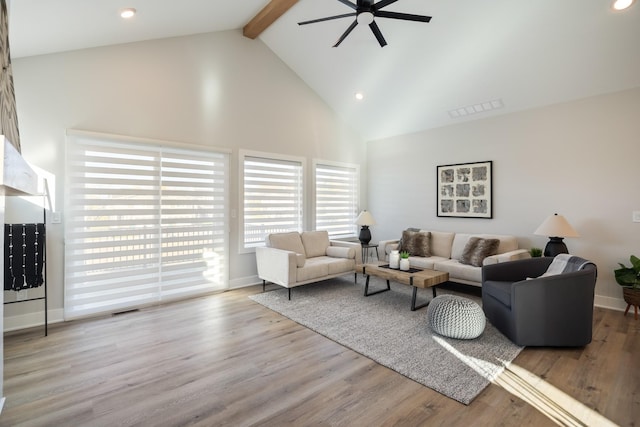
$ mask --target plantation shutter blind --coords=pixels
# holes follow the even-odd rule
[[[316,201],[315,230],[326,230],[331,238],[343,238],[356,236],[357,227],[355,221],[358,214],[359,184],[359,172],[357,167],[329,165],[318,162],[315,166],[315,197]]]
[[[69,319],[93,314],[118,311],[157,302],[197,295],[228,287],[228,152],[184,149],[88,134],[70,132],[68,136],[67,168],[68,172],[67,198],[68,202],[65,225],[65,318]]]
[[[245,156],[243,164],[244,170],[243,178],[244,206],[243,218],[244,224],[244,248],[263,246],[267,235],[273,233],[291,231],[302,231],[303,225],[303,166],[301,162],[249,156]]]

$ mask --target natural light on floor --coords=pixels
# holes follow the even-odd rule
[[[465,355],[456,349],[440,337],[434,335],[433,339],[464,363],[489,380],[532,406],[559,425],[568,426],[615,426],[617,425],[601,415],[529,371],[512,363],[507,365],[501,373],[496,376],[489,372],[495,372],[495,365],[490,362]]]

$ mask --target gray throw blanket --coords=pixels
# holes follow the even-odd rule
[[[567,254],[558,254],[553,260],[549,266],[547,270],[542,276],[547,276],[578,271],[583,269],[587,264],[593,264],[592,262],[585,259]]]

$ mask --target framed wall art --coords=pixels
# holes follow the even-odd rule
[[[437,166],[437,217],[488,218],[492,218],[492,160],[483,162],[469,163]]]

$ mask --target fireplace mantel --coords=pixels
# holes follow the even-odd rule
[[[22,156],[4,135],[0,135],[0,151],[2,151],[3,162],[0,166],[0,195],[11,196],[33,195],[38,194],[38,175],[29,165]]]

